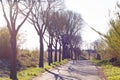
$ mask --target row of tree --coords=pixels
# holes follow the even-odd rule
[[[18,32],[26,20],[34,26],[39,37],[40,48],[39,63],[39,67],[44,67],[44,58],[43,60],[44,54],[44,46],[43,42],[45,38],[45,33],[49,34],[48,39],[49,37],[49,41],[46,41],[48,46],[48,58],[49,66],[53,61],[52,55],[53,49],[54,46],[55,50],[55,56],[54,61],[57,61],[58,47],[59,47],[59,61],[61,61],[61,56],[62,58],[62,59],[73,58],[73,50],[78,55],[77,53],[80,52],[79,47],[81,43],[81,38],[80,33],[82,22],[83,21],[80,15],[76,13],[69,11],[65,10],[64,7],[64,1],[62,0],[1,0],[2,12],[3,10],[4,17],[7,24],[7,27],[9,31],[10,36],[11,50],[12,54],[10,56],[11,65],[10,78],[13,80],[17,80],[17,71],[16,67],[17,61],[16,56],[17,58],[17,36]],[[22,15],[22,18],[19,22],[19,20]],[[59,42],[59,46],[58,45]]]

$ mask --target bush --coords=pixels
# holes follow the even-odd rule
[[[112,62],[116,62],[117,60],[117,58],[113,57],[115,58],[112,58],[108,61]]]
[[[7,28],[1,28],[0,31],[0,58],[9,59],[10,59],[11,51],[10,38],[10,36]]]
[[[92,60],[92,64],[93,63],[98,66],[107,65],[108,64],[112,64],[112,63],[108,61],[110,60]]]
[[[36,49],[36,51],[22,50],[18,52],[20,53],[19,54],[17,58],[18,60],[19,66],[20,64],[21,69],[25,69],[29,67],[37,67],[38,66],[39,58],[38,59],[39,54],[38,53]]]
[[[111,64],[115,66],[120,66],[120,61],[116,61]]]

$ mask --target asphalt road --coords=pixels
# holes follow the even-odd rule
[[[71,61],[70,61],[66,64],[60,67],[58,67],[54,69],[50,70],[46,70],[46,72],[41,75],[43,76],[39,76],[32,79],[33,80],[103,80],[99,77],[98,72],[98,71],[96,67],[97,66],[95,66],[87,60],[81,60],[79,61],[73,61],[75,62]]]

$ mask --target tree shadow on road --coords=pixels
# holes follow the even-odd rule
[[[95,67],[93,66],[92,65],[89,61],[85,60],[86,61],[74,61],[69,63],[69,65],[64,66],[60,67],[56,67],[55,70],[57,70],[57,72],[51,71],[46,69],[46,71],[54,76],[54,79],[52,80],[81,80],[82,76],[87,76],[85,77],[90,76],[97,76],[98,74],[96,69],[90,68],[88,67],[92,67],[90,66]]]
[[[82,79],[77,79],[77,78],[72,76],[64,75],[57,74],[53,72],[46,69],[47,72],[53,75],[54,75],[55,80],[80,80]]]

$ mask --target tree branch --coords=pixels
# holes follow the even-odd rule
[[[31,7],[27,14],[23,20],[18,26],[16,32],[18,32],[18,31],[23,24],[25,22],[29,15],[32,9],[32,5]]]
[[[11,33],[12,33],[9,21],[6,15],[5,9],[3,4],[3,0],[1,3],[2,7],[2,12],[3,10],[4,17],[7,23],[7,26],[10,32]]]

